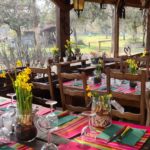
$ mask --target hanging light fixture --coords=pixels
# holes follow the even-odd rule
[[[107,4],[101,3],[100,4],[100,9],[106,9],[107,6],[105,5]]]
[[[76,12],[78,17],[80,17],[80,13],[83,11],[84,7],[84,0],[73,0],[74,8],[75,12]]]

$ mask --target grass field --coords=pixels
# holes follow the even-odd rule
[[[93,35],[80,35],[78,36],[79,46],[80,48],[82,53],[90,53],[92,51],[98,51],[102,53],[102,52],[106,52],[109,56],[110,55],[111,49],[111,37],[106,38],[105,36]],[[144,49],[142,45],[142,37],[140,37],[135,41],[137,42],[133,41],[133,39],[129,36],[128,35],[124,41],[123,38],[120,38],[119,43],[119,47],[120,55],[125,53],[124,52],[123,50],[125,46],[130,46],[131,48],[132,54],[136,53],[143,52],[143,48]],[[99,41],[102,41],[100,45],[100,49],[99,46]],[[73,40],[73,37],[70,38]],[[84,44],[79,44],[82,43]]]

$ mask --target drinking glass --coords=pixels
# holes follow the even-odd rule
[[[41,117],[39,116],[37,120],[36,124],[40,131],[41,130],[43,132],[47,133],[47,143],[46,143],[42,146],[41,150],[58,150],[57,146],[53,143],[51,141],[51,133],[56,130],[57,130],[58,126],[54,123],[53,125],[53,122],[48,120],[45,116],[41,116]]]
[[[50,113],[45,116],[47,120],[51,123],[51,125],[55,126],[58,125],[58,119],[57,115],[53,112],[54,108],[53,107],[56,103],[57,105],[57,101],[54,101],[50,100],[52,101],[47,101],[46,104],[50,105]]]
[[[2,120],[2,126],[6,128],[9,132],[8,136],[9,135],[12,134],[14,129],[13,128],[15,124],[15,122],[16,110],[14,109],[9,109],[8,111],[1,116]]]
[[[16,108],[16,105],[13,103],[14,99],[15,95],[16,97],[16,93],[8,93],[7,96],[10,97],[11,97],[11,104],[6,107],[9,108]]]
[[[95,112],[91,111],[86,111],[81,114],[87,116],[88,116],[88,125],[82,128],[81,135],[86,135],[87,133],[91,133],[92,129],[93,131],[92,123],[93,125],[92,121],[92,117],[93,117],[97,114]]]

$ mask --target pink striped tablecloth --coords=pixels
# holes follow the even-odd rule
[[[58,148],[58,150],[96,150],[98,149],[85,145],[74,142],[70,141],[72,142],[70,142],[66,144],[60,144]]]
[[[77,88],[82,89],[83,88],[82,81],[79,82],[82,82],[78,85],[76,85],[75,86],[74,81],[70,81],[63,83],[63,85],[74,88]],[[99,88],[101,85],[102,84],[87,84],[89,85],[91,90],[95,90]]]
[[[125,93],[138,94],[136,95],[140,94],[140,91],[137,91],[137,88],[130,88],[129,83],[128,81],[126,84],[117,85],[113,84],[111,90],[112,88],[112,91]],[[104,92],[104,94],[107,90],[106,86],[106,82],[104,80],[104,78],[100,84],[93,84],[89,83],[88,85],[89,85],[91,90],[95,90],[97,91]],[[77,81],[76,82],[80,82],[79,83],[75,85],[75,83],[75,81],[67,81],[69,82],[65,82],[64,85],[69,87],[72,88],[77,88],[81,89],[83,88],[82,83],[82,81]],[[140,88],[140,85],[139,86]]]
[[[3,97],[0,96],[0,106],[1,106],[11,103],[11,99]]]
[[[6,143],[6,145],[5,146],[1,146],[0,149],[3,149],[1,150],[6,149],[4,150],[11,148],[15,150],[34,150],[34,149],[23,144],[17,143],[13,141],[7,140],[9,139],[0,138],[0,143]],[[8,143],[8,144],[7,145],[7,143]]]
[[[107,141],[103,139],[98,138],[94,138],[97,136],[92,136],[89,134],[85,136],[81,136],[74,139],[74,141],[79,143],[82,144],[93,147],[99,149],[110,150],[114,149],[115,150],[137,150],[141,149],[143,145],[147,140],[150,136],[150,127],[142,126],[129,123],[114,121],[113,120],[113,124],[122,125],[124,126],[125,125],[135,128],[142,129],[146,129],[146,133],[144,135],[140,140],[141,141],[137,142],[135,146],[130,146],[122,144],[117,142],[113,142],[107,143]]]
[[[88,123],[88,117],[83,116],[79,116],[79,117],[61,126],[60,126],[58,130],[53,133],[56,134],[62,137],[67,138],[68,138],[68,139],[80,134],[83,127],[87,125]]]

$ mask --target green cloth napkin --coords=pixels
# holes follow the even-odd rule
[[[107,140],[111,137],[118,131],[123,127],[121,126],[112,124],[112,125],[108,127],[101,133],[97,136],[97,138],[101,138]]]
[[[0,97],[0,103],[1,103],[7,100],[6,98]]]
[[[122,144],[126,144],[132,146],[134,146],[141,138],[145,133],[145,130],[138,129],[134,128],[131,129],[133,130],[131,130],[122,138],[121,142]],[[97,136],[97,138],[101,138],[107,140],[111,137],[123,127],[118,125],[112,124],[111,126],[105,129],[102,133]],[[117,137],[116,139],[113,141],[117,141]]]
[[[63,117],[62,117],[58,119],[58,126],[59,126],[68,122],[78,117],[76,116],[68,115]]]
[[[1,111],[7,111],[9,109],[5,108],[0,108]]]
[[[0,150],[15,150],[15,149],[5,145],[5,146],[0,147]]]
[[[105,86],[103,86],[98,89],[100,90],[107,90],[107,87]],[[112,86],[111,85],[111,89],[112,91],[116,90],[116,88]]]
[[[141,93],[141,91],[137,91],[136,90],[135,95],[140,95]]]
[[[82,84],[83,86],[82,81],[77,81],[73,83],[73,86],[82,86]]]

